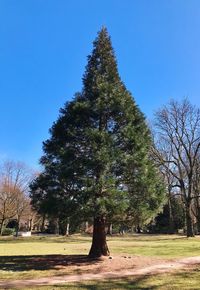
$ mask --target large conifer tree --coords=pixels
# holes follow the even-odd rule
[[[119,76],[115,56],[107,30],[103,28],[99,33],[95,41],[92,53],[88,58],[88,62],[83,79],[83,88],[81,93],[76,94],[74,100],[68,103],[61,109],[59,117],[50,130],[51,136],[44,144],[44,155],[41,160],[44,167],[44,174],[51,176],[55,183],[55,189],[59,188],[58,183],[66,189],[61,191],[65,198],[79,206],[79,212],[94,218],[93,237],[92,245],[89,256],[96,257],[103,255],[110,255],[106,242],[105,228],[108,217],[115,214],[126,210],[130,212],[130,207],[138,196],[148,197],[147,202],[151,201],[152,210],[158,209],[162,200],[162,186],[156,176],[157,172],[149,159],[149,148],[151,144],[151,137],[143,115],[136,105],[130,93],[125,87]],[[37,179],[34,184],[33,191],[39,187]]]

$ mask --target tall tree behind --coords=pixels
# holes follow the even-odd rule
[[[58,119],[50,130],[51,138],[44,143],[44,155],[40,161],[44,166],[44,174],[53,175],[54,185],[54,197],[59,193],[61,197],[64,188],[65,192],[65,199],[72,201],[78,205],[82,213],[94,218],[92,246],[89,255],[94,258],[103,255],[109,255],[106,239],[105,226],[111,216],[125,211],[130,205],[130,195],[134,196],[133,191],[140,193],[147,190],[147,180],[151,177],[151,190],[148,190],[148,194],[152,194],[156,200],[161,191],[156,192],[158,182],[152,182],[157,179],[155,170],[151,176],[147,174],[150,168],[148,154],[151,143],[150,133],[143,115],[136,105],[131,95],[126,89],[119,76],[115,57],[107,30],[103,27],[95,41],[92,53],[88,58],[88,63],[83,79],[83,89],[81,93],[76,94],[75,99],[66,105],[61,111]],[[37,179],[32,194],[37,191]],[[50,194],[52,186],[46,191]],[[142,189],[140,184],[144,185]]]
[[[200,151],[200,110],[194,106],[185,98],[181,103],[172,100],[169,105],[164,107],[157,112],[155,117],[155,126],[157,135],[156,138],[156,148],[154,151],[154,155],[162,169],[166,170],[166,174],[170,174],[173,178],[173,184],[170,185],[175,189],[176,187],[175,195],[181,195],[185,206],[185,211],[187,232],[187,236],[190,237],[194,236],[192,206],[195,196],[195,181],[198,158]]]
[[[192,208],[193,213],[196,219],[196,231],[199,235],[200,233],[200,151],[198,157],[197,155],[197,160],[196,165],[194,169],[194,200]]]

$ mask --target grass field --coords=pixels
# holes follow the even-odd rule
[[[111,253],[118,253],[149,256],[153,256],[167,258],[194,256],[200,255],[200,237],[190,238],[186,238],[185,236],[167,235],[135,235],[131,236],[116,236],[107,238],[109,247]],[[24,256],[31,255],[41,255],[59,254],[63,255],[70,254],[87,254],[91,245],[91,237],[87,236],[74,235],[66,238],[64,237],[48,237],[48,236],[24,238],[15,238],[11,237],[7,238],[3,237],[0,240],[0,256],[16,256],[20,255]]]
[[[50,237],[43,236],[39,237],[24,238],[2,237],[0,240],[0,279],[6,280],[36,278],[57,275],[64,275],[73,273],[73,269],[57,262],[64,260],[69,254],[76,258],[76,255],[87,255],[91,244],[91,237],[78,235],[74,235],[67,238],[54,236]],[[193,256],[200,256],[200,237],[191,238],[187,238],[183,236],[155,235],[134,235],[132,236],[123,236],[108,237],[108,244],[112,255],[136,255],[141,257],[152,257],[164,259],[170,259]],[[68,286],[48,287],[39,287],[38,289],[93,289],[148,289],[200,289],[200,275],[199,268],[197,268],[185,271],[179,271],[173,274],[149,276],[130,280],[130,279],[96,282],[90,282]],[[48,258],[48,262],[44,261]]]
[[[187,238],[183,236],[169,235],[135,235],[131,236],[122,236],[108,237],[108,243],[111,253],[151,256],[169,258],[196,256],[200,255],[200,237],[191,238]],[[82,255],[87,254],[91,245],[91,237],[87,236],[74,235],[66,238],[62,237],[51,237],[45,236],[41,237],[21,238],[14,238],[12,237],[0,239],[0,256],[16,256],[20,255],[24,256],[31,255],[46,255],[57,254],[64,255],[73,254]]]

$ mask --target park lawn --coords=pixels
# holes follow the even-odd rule
[[[127,235],[123,236],[116,236],[108,237],[107,239],[109,247],[111,253],[122,254],[140,255],[167,258],[174,258],[194,256],[200,255],[200,236],[196,236],[195,238],[188,238],[184,236],[178,235]],[[13,256],[42,255],[46,255],[61,254],[59,255],[78,254],[83,255],[88,253],[91,245],[91,237],[86,235],[73,235],[67,238],[59,236],[35,236],[28,238],[16,238],[10,237],[6,238],[4,237],[0,238],[0,256]]]
[[[47,236],[38,237],[34,236],[30,238],[0,238],[0,278],[6,280],[36,278],[48,276],[72,274],[74,270],[65,265],[62,267],[57,267],[55,260],[58,256],[60,260],[65,259],[65,255],[87,255],[91,245],[91,237],[84,235],[74,235],[67,238],[63,237]],[[108,237],[108,244],[112,255],[113,254],[125,254],[141,256],[147,256],[166,259],[178,258],[192,256],[200,256],[200,238],[198,237],[188,239],[183,236],[173,235],[132,235],[127,236],[118,236]],[[48,259],[48,264],[40,263],[40,258],[44,259],[46,256]],[[79,267],[79,271],[81,271],[81,267]],[[37,261],[36,265],[34,261]]]
[[[128,237],[124,239],[116,238],[110,241],[110,247],[113,253],[124,253],[134,255],[150,256],[155,257],[167,259],[176,258],[195,256],[200,256],[200,237],[188,238],[184,236],[172,235],[136,235],[133,237]]]

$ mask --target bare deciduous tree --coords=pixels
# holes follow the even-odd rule
[[[15,208],[15,196],[13,187],[7,184],[5,180],[4,179],[1,183],[0,188],[0,235],[2,235],[4,224],[5,226],[5,223],[14,217],[16,213]]]
[[[189,237],[194,235],[192,216],[192,206],[193,200],[197,194],[195,194],[195,178],[197,165],[197,161],[200,150],[200,110],[194,106],[185,98],[181,103],[173,100],[166,106],[159,110],[155,115],[155,147],[153,150],[153,155],[154,157],[165,172],[173,177],[173,182],[172,186],[176,188],[175,193],[181,195],[184,203],[186,220],[187,236]]]
[[[17,235],[18,232],[20,220],[23,215],[28,208],[30,203],[28,197],[28,193],[29,185],[33,177],[33,173],[25,164],[18,162],[11,161],[7,161],[2,164],[0,171],[0,234],[2,234],[3,228],[8,221],[15,218],[17,221]]]

